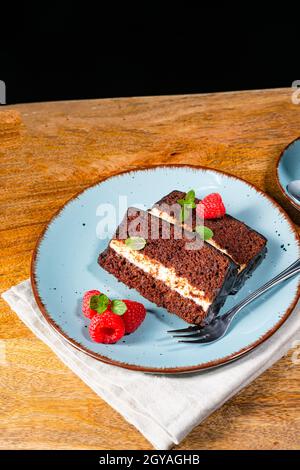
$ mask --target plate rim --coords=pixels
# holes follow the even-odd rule
[[[277,159],[276,164],[276,173],[275,171],[277,183],[281,192],[287,201],[299,212],[300,212],[300,203],[298,204],[290,197],[288,193],[282,185],[280,181],[279,172],[279,166],[283,156],[288,149],[298,141],[300,141],[300,136],[298,136],[286,145],[285,146],[280,153]]]
[[[275,333],[283,325],[294,309],[300,296],[300,282],[299,280],[296,293],[292,301],[283,315],[275,325],[257,340],[241,349],[226,356],[192,366],[170,367],[147,367],[114,360],[93,351],[69,337],[53,319],[45,307],[39,294],[36,276],[36,266],[38,259],[40,245],[48,229],[52,223],[63,211],[67,205],[80,196],[86,191],[112,178],[128,173],[140,171],[152,170],[160,168],[186,168],[205,171],[211,171],[221,175],[233,178],[246,184],[267,199],[272,205],[276,207],[289,225],[299,249],[300,249],[300,237],[291,219],[282,207],[270,196],[255,185],[242,178],[224,171],[200,165],[174,163],[172,164],[161,164],[141,166],[116,172],[94,183],[79,191],[67,200],[52,216],[39,235],[35,244],[31,260],[30,273],[30,278],[34,297],[41,312],[44,318],[51,327],[70,344],[77,349],[102,362],[122,368],[141,372],[161,374],[176,374],[196,372],[213,368],[224,365],[237,359],[256,348],[263,343]]]

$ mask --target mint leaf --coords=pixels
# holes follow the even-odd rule
[[[109,303],[109,299],[105,294],[101,294],[99,295],[93,295],[90,300],[90,308],[100,314],[106,311]]]
[[[195,191],[193,190],[191,190],[187,192],[185,198],[186,201],[189,202],[194,202],[195,196]]]
[[[181,222],[185,221],[188,218],[190,210],[196,208],[195,197],[195,190],[191,190],[186,193],[185,198],[186,199],[180,199],[176,202],[182,207],[180,217]]]
[[[111,308],[112,312],[118,315],[123,315],[127,310],[127,308],[126,303],[121,300],[113,300],[112,303]]]
[[[99,295],[93,295],[90,299],[90,308],[94,310],[96,310],[98,306],[98,303]]]
[[[186,204],[186,200],[184,199],[180,199],[176,202],[182,206]]]
[[[140,237],[130,237],[125,240],[126,247],[127,246],[133,250],[140,250],[144,248],[146,244],[146,240],[144,238]]]
[[[214,234],[213,235],[213,231],[209,228],[204,226],[196,226],[196,231],[199,235],[202,240],[207,240],[212,238]]]

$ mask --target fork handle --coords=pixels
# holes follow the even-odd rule
[[[300,259],[299,259],[293,263],[287,268],[262,286],[248,296],[226,313],[224,315],[224,319],[232,319],[240,310],[253,301],[271,289],[275,286],[288,279],[300,272]]]

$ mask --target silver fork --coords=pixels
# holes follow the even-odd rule
[[[186,328],[168,331],[168,333],[186,333],[184,334],[174,335],[175,338],[186,338],[178,341],[185,343],[207,343],[215,341],[224,336],[234,318],[243,308],[263,294],[267,292],[275,286],[294,276],[300,272],[300,258],[291,265],[279,274],[252,293],[230,310],[221,316],[215,318],[212,322],[205,326],[191,326]],[[190,338],[195,338],[197,339],[186,340]]]

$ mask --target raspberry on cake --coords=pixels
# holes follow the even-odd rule
[[[196,207],[196,212],[199,212],[199,216],[205,219],[214,219],[219,218],[224,216],[226,212],[221,196],[217,193],[212,193],[205,197]]]
[[[228,214],[224,214],[220,218],[220,209],[222,211],[222,206],[218,203],[218,209],[217,218],[205,218],[204,212],[204,225],[213,231],[213,237],[206,241],[221,252],[229,256],[238,266],[239,273],[237,277],[231,293],[235,293],[239,290],[264,258],[267,252],[267,239],[262,235],[248,226],[244,223]],[[195,231],[196,219],[196,209],[191,209],[191,216],[188,222],[186,221],[182,222],[177,215],[178,211],[174,213],[170,214],[166,212],[166,207],[175,205],[185,197],[185,192],[174,190],[153,205],[150,212],[154,215],[170,222],[176,225],[184,226],[185,230]],[[204,203],[208,201],[211,208],[212,194],[203,199]],[[201,204],[200,200],[195,198],[194,201],[197,207]],[[216,197],[213,195],[214,203],[216,203]],[[208,214],[213,216],[213,210]]]
[[[186,248],[191,239],[184,235],[180,238],[176,238],[176,226],[167,224],[164,220],[156,218],[148,212],[133,208],[129,208],[115,235],[110,242],[108,247],[99,257],[98,264],[128,286],[137,290],[146,298],[158,305],[164,307],[170,312],[176,314],[187,322],[200,324],[211,319],[218,312],[235,283],[237,272],[237,266],[229,257],[205,242],[201,243],[199,247],[192,250]],[[130,239],[128,228],[137,218],[139,222],[136,229],[141,231],[147,226],[147,234],[140,235],[146,240],[145,244],[126,243],[123,234]],[[167,238],[163,237],[166,223],[170,234]],[[159,228],[154,237],[151,229],[154,225]]]

